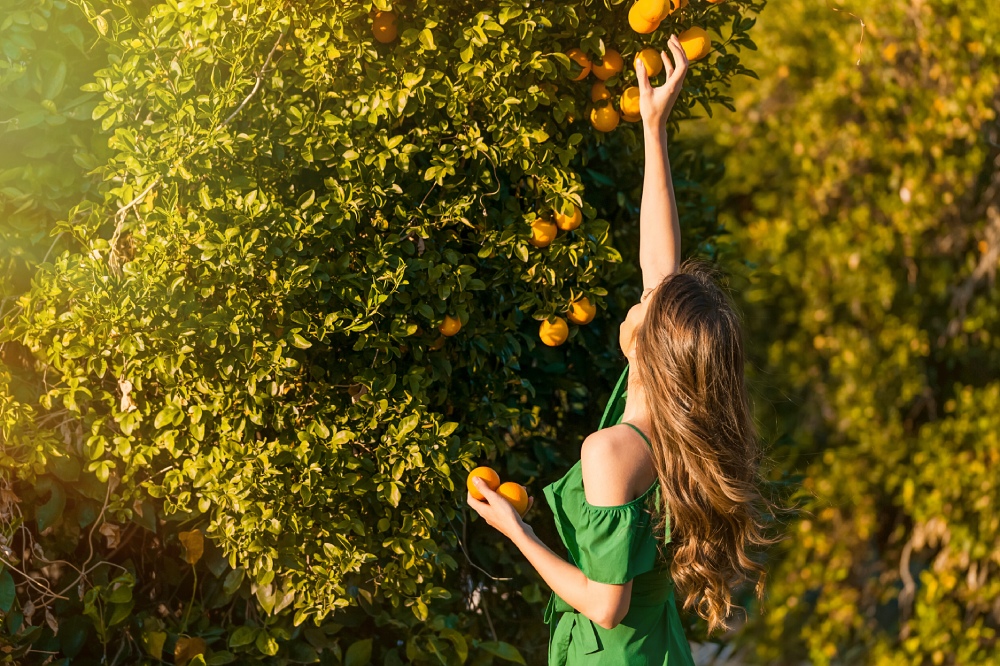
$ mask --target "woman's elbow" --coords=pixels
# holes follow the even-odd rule
[[[623,620],[628,611],[628,607],[627,604],[623,606],[618,606],[611,609],[601,617],[600,621],[595,620],[595,623],[602,628],[607,630],[611,630],[618,626]]]

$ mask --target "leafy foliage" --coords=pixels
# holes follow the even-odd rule
[[[616,321],[636,292],[634,256],[641,149],[637,125],[604,136],[583,124],[590,84],[572,82],[566,50],[578,45],[595,58],[612,45],[626,57],[694,22],[715,31],[717,53],[694,67],[671,129],[700,109],[730,102],[725,92],[750,37],[752,2],[693,3],[648,37],[627,30],[627,3],[397,2],[398,39],[384,45],[371,37],[371,11],[391,9],[383,0],[297,3],[194,0],[135,3],[6,0],[1,36],[0,102],[6,151],[0,157],[1,257],[0,510],[3,544],[0,599],[6,655],[23,663],[140,663],[172,658],[175,663],[450,663],[540,660],[546,648],[539,579],[463,513],[465,472],[485,459],[529,485],[559,472],[589,426],[621,362],[613,342]],[[711,255],[719,230],[702,188],[719,175],[717,167],[681,145],[675,152],[686,247]],[[538,324],[583,294],[609,312],[554,350],[538,344]],[[585,223],[543,249],[528,244],[531,220],[572,203],[583,208]],[[447,314],[460,320],[463,329],[445,340],[435,330]],[[607,82],[616,93],[635,75],[630,71]],[[485,581],[483,570],[509,575]]]
[[[806,514],[795,524],[781,563],[772,569],[768,612],[746,630],[768,663],[860,664],[993,664],[1000,658],[1000,578],[997,462],[1000,458],[997,417],[1000,316],[994,283],[1000,249],[1000,162],[998,5],[960,0],[838,5],[793,0],[762,14],[758,52],[747,62],[760,72],[762,83],[736,91],[737,114],[709,128],[727,167],[721,217],[738,238],[734,251],[756,265],[744,293],[758,375],[777,411],[761,417],[786,444],[774,454],[791,472],[802,473]]]

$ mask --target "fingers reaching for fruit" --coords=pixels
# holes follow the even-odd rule
[[[679,96],[689,63],[687,54],[677,35],[672,35],[667,43],[673,57],[673,64],[665,52],[659,52],[660,60],[655,60],[650,57],[637,58],[635,63],[639,87],[639,105],[640,113],[645,122],[651,125],[662,126]],[[653,87],[649,80],[649,76],[654,73],[647,70],[654,62],[658,73],[661,64],[666,70],[666,80],[662,85]]]
[[[467,481],[468,490],[467,503],[489,524],[506,536],[510,537],[524,525],[522,518],[533,505],[533,497],[529,497],[524,486],[514,482],[501,483],[495,471],[488,467],[478,467],[469,474]]]

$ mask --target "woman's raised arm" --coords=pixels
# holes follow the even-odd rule
[[[660,52],[666,73],[666,82],[660,86],[653,88],[640,58],[636,62],[645,148],[645,169],[640,214],[640,263],[645,293],[659,284],[664,278],[677,270],[680,263],[680,237],[679,218],[671,176],[667,148],[666,120],[680,92],[688,67],[688,59],[676,35],[671,35],[668,45],[677,64],[673,65],[665,52]]]

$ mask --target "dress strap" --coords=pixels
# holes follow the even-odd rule
[[[643,431],[633,424],[629,422],[623,422],[622,423],[630,427],[634,430],[645,440],[648,445],[652,448],[651,442],[647,436],[643,433]]]

